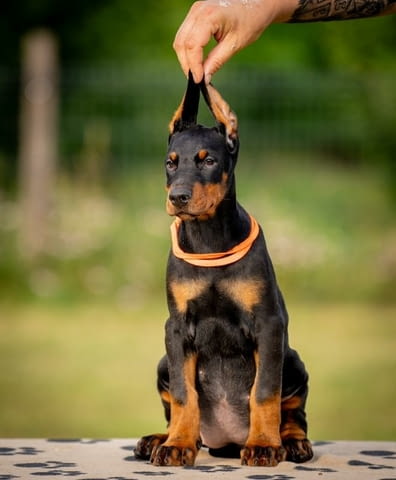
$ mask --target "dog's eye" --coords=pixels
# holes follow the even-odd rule
[[[209,167],[213,166],[216,162],[214,158],[209,156],[207,156],[204,160],[204,165]]]
[[[176,170],[177,166],[177,161],[173,160],[169,158],[166,161],[166,168],[171,171]]]

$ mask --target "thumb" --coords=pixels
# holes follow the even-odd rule
[[[239,50],[237,47],[235,42],[231,39],[225,39],[219,42],[209,53],[207,57],[204,62],[204,70],[205,82],[209,83],[211,78],[232,56]]]

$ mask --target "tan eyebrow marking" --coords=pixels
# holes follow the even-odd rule
[[[200,160],[204,160],[208,155],[208,151],[204,149],[201,149],[198,153],[197,155]]]

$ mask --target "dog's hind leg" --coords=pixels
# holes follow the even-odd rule
[[[302,463],[310,460],[313,456],[312,446],[307,437],[307,424],[305,410],[305,405],[309,387],[305,384],[297,393],[281,402],[281,423],[280,432],[283,446],[287,453],[286,460],[298,463]]]
[[[167,422],[169,423],[170,419],[169,381],[169,375],[167,358],[165,355],[159,362],[157,370],[157,386],[164,409]],[[151,434],[153,435],[148,435],[141,438],[136,446],[135,453],[136,458],[144,460],[149,460],[158,447],[164,443],[168,439],[168,434]]]
[[[170,405],[169,382],[168,358],[166,354],[160,361],[158,365],[157,372],[157,388],[160,395],[164,410],[165,417],[169,425],[170,419]]]

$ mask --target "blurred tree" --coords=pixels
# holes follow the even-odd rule
[[[58,150],[58,65],[57,44],[54,35],[45,29],[33,30],[24,36],[22,44],[22,89],[20,97],[19,148],[19,197],[21,208],[21,219],[19,227],[21,252],[27,260],[33,260],[46,250],[48,238],[48,228],[55,185]]]
[[[55,2],[48,0],[20,0],[16,2],[5,0],[1,5],[0,28],[0,55],[2,66],[6,68],[7,76],[7,81],[0,85],[3,102],[2,107],[2,115],[0,119],[0,143],[5,159],[0,167],[4,179],[2,183],[6,185],[12,183],[16,173],[15,169],[16,165],[14,160],[17,140],[18,108],[20,69],[20,44],[22,36],[27,32],[35,28],[45,27],[57,34],[60,40],[61,47],[67,44],[67,37],[78,28],[79,23],[84,21],[94,7],[98,8],[109,0],[86,0],[79,2],[67,2],[62,0]]]
[[[0,182],[1,186],[13,186],[15,175],[15,155],[17,139],[17,123],[20,58],[20,41],[22,36],[31,29],[43,27],[53,31],[58,36],[61,63],[70,62],[83,62],[99,60],[132,62],[136,59],[147,59],[170,57],[173,53],[170,47],[174,33],[190,2],[179,0],[172,0],[165,2],[150,0],[143,2],[131,2],[127,0],[82,0],[78,2],[42,0],[4,0],[1,7],[0,25],[0,93],[2,114],[0,118]]]

